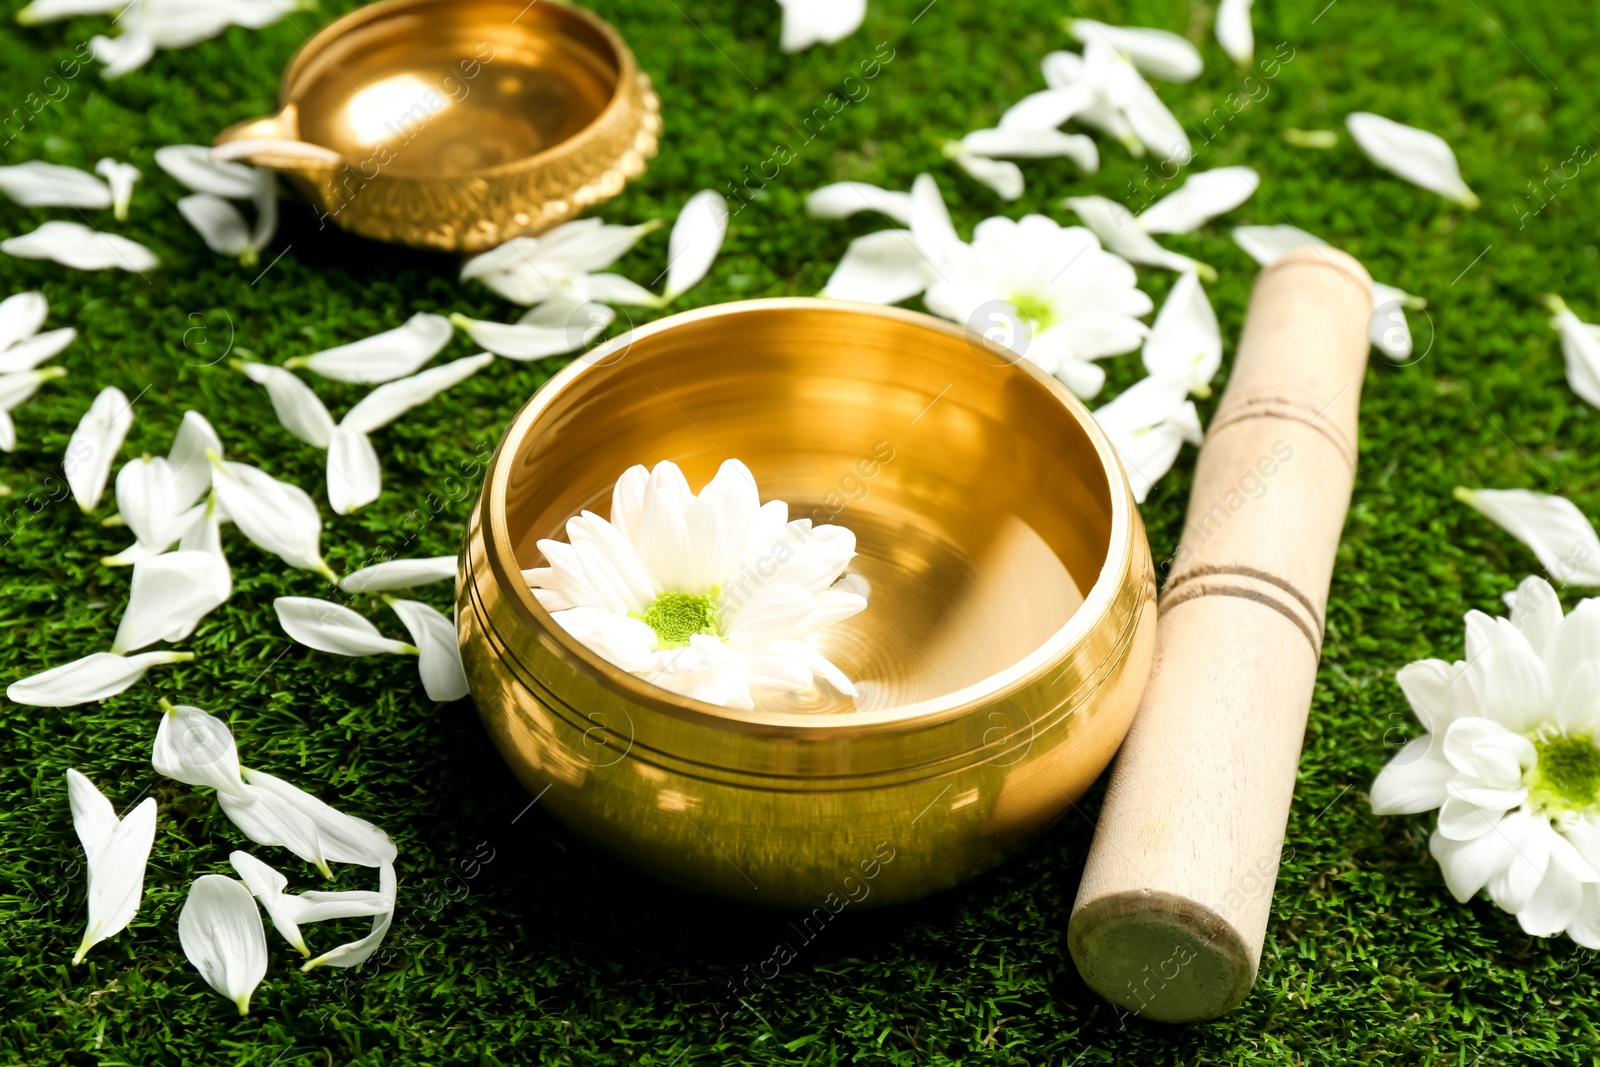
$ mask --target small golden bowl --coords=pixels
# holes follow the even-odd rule
[[[618,194],[656,152],[660,127],[659,100],[622,39],[609,25],[588,12],[548,0],[388,0],[359,9],[324,28],[295,53],[282,79],[278,114],[237,124],[218,136],[217,145],[237,142],[238,159],[281,171],[320,210],[323,220],[379,240],[465,252],[483,251],[516,236],[536,235]]]
[[[467,674],[483,722],[512,769],[550,812],[578,833],[668,882],[768,906],[836,911],[851,902],[885,905],[956,884],[999,861],[1062,813],[1105,768],[1126,732],[1147,679],[1156,630],[1153,566],[1141,520],[1114,451],[1085,408],[1051,377],[963,328],[906,310],[807,299],[733,302],[670,317],[624,335],[564,369],[519,412],[500,443],[470,522],[458,587],[457,617]],[[787,500],[791,515],[850,527],[859,541],[850,579],[870,589],[869,609],[828,631],[824,650],[862,689],[857,700],[822,691],[760,699],[752,712],[682,699],[615,668],[565,632],[535,600],[519,572],[545,562],[536,541],[564,537],[565,520],[584,509],[607,515],[613,483],[628,466],[674,460],[698,489],[727,457],[748,463],[765,499]]]

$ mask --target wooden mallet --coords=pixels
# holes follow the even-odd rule
[[[1245,999],[1257,974],[1319,656],[1332,567],[1354,480],[1358,405],[1368,349],[1372,281],[1357,260],[1330,248],[1303,248],[1287,254],[1257,276],[1230,381],[1201,448],[1183,535],[1164,587],[1152,676],[1114,769],[1069,926],[1069,949],[1085,982],[1109,1000],[1156,1021],[1212,1019]]]

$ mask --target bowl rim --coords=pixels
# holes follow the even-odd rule
[[[474,177],[499,176],[546,163],[570,152],[624,107],[640,72],[633,53],[615,27],[591,11],[560,0],[534,0],[541,8],[557,10],[559,15],[585,24],[606,42],[616,59],[617,77],[607,104],[590,122],[570,136],[533,154],[474,171]],[[375,22],[407,9],[461,0],[379,0],[341,16],[308,37],[290,58],[280,79],[278,99],[279,113],[292,105],[298,109],[299,101],[290,95],[291,86],[303,67],[331,41],[363,25]],[[391,174],[386,176],[393,181],[423,182],[440,181],[444,174]],[[304,138],[296,128],[296,137]]]
[[[535,391],[506,427],[490,462],[479,504],[485,553],[492,574],[520,622],[602,686],[652,711],[725,729],[743,727],[785,728],[806,733],[848,731],[910,723],[926,725],[992,707],[995,702],[1032,684],[1057,667],[1064,653],[1083,640],[1112,607],[1135,553],[1136,504],[1116,451],[1084,403],[1055,378],[1013,352],[958,324],[905,308],[813,297],[777,297],[728,302],[684,311],[629,330],[570,363]],[[603,358],[646,338],[710,318],[786,309],[862,314],[890,318],[985,348],[1047,389],[1087,434],[1108,480],[1111,506],[1110,546],[1097,577],[1074,614],[1044,642],[1006,668],[958,690],[926,700],[868,711],[827,713],[741,710],[683,697],[638,678],[595,653],[555,621],[522,579],[520,563],[512,553],[505,505],[513,455],[551,403],[585,375],[609,368]]]

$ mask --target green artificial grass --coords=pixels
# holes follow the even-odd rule
[[[1084,2],[1083,15],[1178,31],[1201,45],[1208,69],[1195,83],[1158,90],[1196,137],[1195,169],[1249,163],[1265,175],[1257,197],[1197,234],[1165,241],[1221,271],[1210,292],[1232,350],[1256,268],[1227,236],[1234,224],[1292,222],[1352,251],[1383,279],[1431,301],[1412,317],[1419,357],[1400,367],[1375,356],[1364,385],[1360,473],[1334,580],[1328,632],[1260,977],[1248,1001],[1218,1022],[1177,1028],[1119,1016],[1079,981],[1064,936],[1100,793],[997,871],[929,900],[883,912],[845,915],[719,1027],[715,1004],[786,935],[783,918],[671,892],[583,846],[528,802],[485,739],[469,703],[434,707],[405,658],[338,659],[291,644],[274,622],[271,598],[326,588],[228,534],[236,592],[184,645],[199,656],[100,704],[59,711],[0,703],[0,1061],[18,1064],[955,1064],[1595,1063],[1600,1060],[1596,958],[1563,939],[1532,940],[1485,899],[1455,903],[1425,849],[1430,817],[1373,818],[1365,794],[1379,767],[1418,730],[1392,677],[1408,660],[1461,655],[1464,610],[1502,611],[1498,596],[1538,566],[1529,552],[1450,496],[1456,484],[1557,491],[1600,513],[1600,417],[1570,392],[1538,295],[1559,291],[1586,320],[1600,319],[1600,176],[1568,161],[1600,141],[1600,15],[1594,5],[1262,0],[1255,13],[1258,58],[1281,60],[1273,79],[1236,69],[1212,42],[1209,4]],[[0,30],[0,104],[54,94],[3,149],[6,163],[38,158],[87,168],[108,154],[144,170],[126,225],[97,222],[150,244],[165,264],[146,278],[0,257],[0,293],[43,288],[56,324],[83,334],[56,362],[72,372],[16,411],[20,446],[1,461],[0,681],[106,648],[127,595],[128,572],[97,563],[130,539],[77,513],[54,474],[73,425],[102,385],[140,396],[125,456],[165,452],[186,407],[208,414],[233,455],[323,495],[322,457],[281,430],[264,397],[222,358],[284,359],[392,327],[419,309],[505,320],[512,309],[478,285],[457,283],[454,258],[376,246],[327,228],[297,205],[256,269],[209,253],[172,206],[183,191],[153,165],[152,151],[272,110],[279,70],[307,35],[349,5],[335,0],[273,26],[166,53],[122,81],[103,82],[93,68],[46,83],[106,19]],[[1006,205],[940,157],[940,140],[992,124],[1004,107],[1042,85],[1038,59],[1069,42],[1058,23],[1074,3],[874,0],[864,28],[839,44],[785,57],[770,0],[599,0],[656,81],[666,118],[661,157],[602,214],[613,221],[670,220],[693,190],[738,182],[787,144],[792,157],[735,216],[722,258],[684,304],[817,292],[851,237],[883,227],[880,219],[808,220],[803,195],[829,180],[860,179],[902,189],[922,170],[937,174],[962,232],[989,214],[1069,216],[1059,198],[1094,192],[1132,203],[1149,173],[1104,137],[1101,173],[1084,178],[1066,161],[1026,162],[1027,195]],[[400,915],[378,966],[301,975],[292,951],[269,931],[272,965],[244,1021],[184,960],[175,929],[185,890],[240,840],[209,794],[155,776],[147,758],[161,698],[204,706],[230,720],[247,759],[384,825],[400,846]],[[380,502],[324,526],[328,559],[342,573],[376,556],[454,553],[475,488],[469,477],[511,415],[556,365],[501,362],[376,435],[387,483]],[[142,908],[132,927],[69,968],[84,922],[85,879],[61,776],[77,766],[122,807],[151,794],[162,813]],[[1341,133],[1345,113],[1369,109],[1442,134],[1485,203],[1473,214],[1375,169]],[[1143,509],[1157,559],[1174,552],[1195,455],[1189,448]],[[875,56],[883,65],[866,94],[805,140],[796,127]],[[647,283],[666,262],[665,234],[646,239],[618,269]],[[0,205],[0,236],[72,213]],[[1341,130],[1334,150],[1292,148],[1280,135],[1288,128]],[[1130,355],[1109,361],[1112,394],[1141,375]],[[357,920],[312,930],[318,946],[357,935]],[[314,381],[337,413],[363,390]],[[337,886],[365,888],[372,872],[343,868]],[[1174,276],[1140,270],[1158,302]],[[355,605],[398,634],[379,601]]]

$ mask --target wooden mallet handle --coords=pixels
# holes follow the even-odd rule
[[[1331,571],[1354,480],[1358,404],[1368,348],[1372,280],[1358,262],[1335,249],[1306,248],[1291,252],[1258,275],[1232,374],[1201,451],[1182,539],[1163,590],[1153,673],[1114,770],[1069,926],[1069,949],[1085,981],[1105,998],[1156,1021],[1211,1019],[1243,1001],[1256,977],[1319,657]]]

